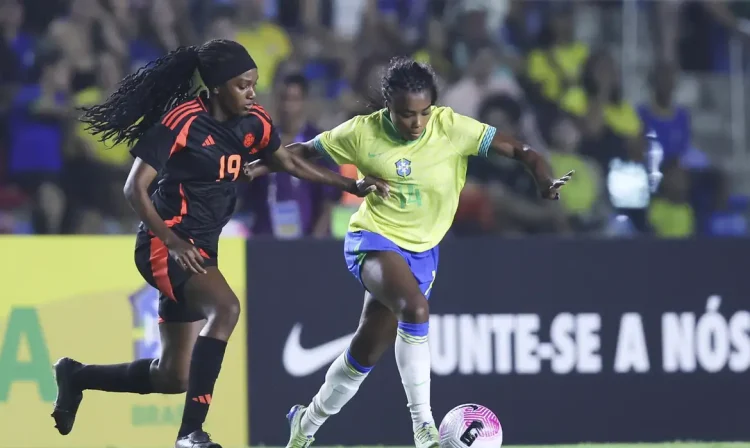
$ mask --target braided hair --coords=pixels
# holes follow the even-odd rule
[[[396,57],[391,59],[388,67],[381,81],[381,90],[383,98],[387,103],[392,102],[393,95],[397,92],[416,93],[424,91],[429,91],[431,96],[431,102],[433,105],[437,102],[438,96],[437,81],[435,73],[432,68],[428,64],[417,62],[412,59],[404,57]]]
[[[131,145],[141,138],[147,130],[157,123],[164,114],[177,105],[188,100],[195,95],[197,90],[193,82],[195,71],[199,70],[202,74],[211,72],[235,52],[240,51],[236,47],[241,45],[233,41],[216,39],[199,46],[180,47],[153,61],[123,79],[115,92],[110,95],[104,103],[82,109],[84,113],[80,120],[88,125],[86,129],[94,135],[99,136],[101,142],[110,141],[113,146],[123,142]]]

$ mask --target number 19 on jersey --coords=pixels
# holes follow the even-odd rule
[[[219,182],[223,179],[227,177],[227,175],[233,175],[232,181],[235,181],[238,177],[240,172],[241,164],[241,156],[237,154],[232,155],[228,156],[225,155],[220,158],[220,162],[219,175],[216,181]]]

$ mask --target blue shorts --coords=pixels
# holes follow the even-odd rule
[[[429,299],[437,270],[439,255],[439,251],[437,246],[427,251],[421,252],[414,252],[403,249],[388,239],[378,234],[366,231],[347,232],[344,244],[345,257],[349,271],[362,283],[360,271],[361,265],[367,253],[373,251],[392,251],[398,253],[405,259],[423,294]]]

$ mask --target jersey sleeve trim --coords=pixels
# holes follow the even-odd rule
[[[263,128],[263,132],[260,143],[257,146],[258,150],[262,150],[266,148],[270,142],[271,136],[271,124],[269,120],[267,120],[265,116],[258,112],[253,111],[249,114],[257,117],[261,123]]]
[[[331,156],[326,150],[321,140],[321,136],[319,133],[313,140],[313,146],[316,151],[319,155],[332,162],[335,163],[335,162]]]
[[[168,113],[162,121],[161,123],[172,130],[175,130],[182,121],[190,115],[203,111],[205,110],[197,100],[193,100],[178,106]]]
[[[478,156],[483,157],[488,157],[490,147],[496,133],[496,127],[488,126],[479,145]]]
[[[175,154],[183,149],[187,146],[187,140],[191,125],[198,116],[193,116],[187,121],[180,131],[175,141],[170,150],[169,157],[171,157]]]

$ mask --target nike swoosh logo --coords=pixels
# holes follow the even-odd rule
[[[382,154],[378,154],[368,153],[368,157],[371,158],[375,158],[381,155]]]
[[[303,377],[311,374],[329,365],[343,352],[347,349],[355,333],[343,336],[312,348],[302,348],[301,341],[302,323],[296,323],[293,327],[287,338],[283,351],[282,361],[285,369],[291,376],[298,377]]]

